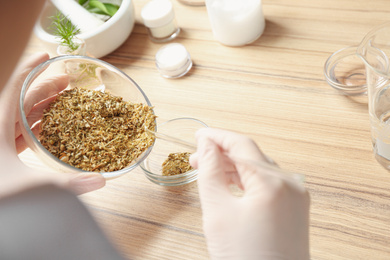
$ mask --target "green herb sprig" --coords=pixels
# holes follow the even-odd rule
[[[59,38],[61,44],[68,47],[71,51],[75,51],[79,46],[78,44],[74,43],[73,38],[81,31],[77,27],[70,22],[62,13],[58,12],[57,12],[55,16],[49,17],[52,19],[52,23],[50,27],[50,28],[53,32],[53,34]]]

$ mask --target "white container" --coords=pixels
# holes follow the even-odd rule
[[[160,48],[156,55],[156,64],[157,68],[163,77],[168,78],[177,78],[183,76],[191,69],[192,65],[192,61],[190,55],[186,49],[182,44],[178,43],[171,43]]]
[[[265,26],[265,19],[263,13],[261,0],[206,0],[206,5],[213,33],[216,40],[225,45],[232,46],[240,46],[248,44],[258,39],[263,33]]]
[[[103,24],[87,32],[78,34],[77,37],[81,39],[85,40],[87,48],[88,55],[97,58],[102,57],[112,52],[122,45],[127,40],[133,29],[135,22],[135,10],[133,4],[134,0],[116,0],[120,5],[120,7],[116,14]],[[57,56],[57,48],[59,43],[57,37],[50,32],[52,31],[48,29],[52,23],[52,19],[50,17],[54,16],[58,11],[51,1],[46,1],[46,3],[39,18],[34,27],[34,32],[44,45],[46,51],[47,51],[53,56]]]
[[[165,42],[173,39],[180,33],[180,29],[177,25],[173,8],[173,6],[170,0],[152,0],[143,7],[141,11],[141,15],[144,24],[148,30],[148,33],[151,40],[155,42]]]

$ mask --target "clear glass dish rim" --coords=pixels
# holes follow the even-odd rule
[[[53,63],[57,61],[65,60],[80,59],[88,60],[92,62],[96,62],[102,64],[112,71],[117,72],[126,78],[130,80],[135,87],[139,90],[148,106],[153,107],[149,99],[144,92],[134,80],[120,69],[114,66],[109,63],[102,60],[86,56],[74,55],[64,55],[55,57],[43,62],[34,68],[27,76],[23,83],[20,95],[19,102],[19,114],[22,124],[28,134],[31,138],[35,145],[47,156],[57,163],[63,166],[63,168],[69,169],[70,172],[88,172],[72,166],[62,161],[53,155],[46,149],[43,146],[35,136],[31,130],[26,118],[27,118],[24,109],[24,99],[28,89],[28,87],[32,82],[39,71]],[[134,164],[130,166],[120,170],[111,172],[97,172],[107,179],[114,178],[118,177],[132,170],[138,166],[150,153],[152,149],[153,145],[147,149],[141,158]]]
[[[170,181],[175,180],[179,181],[188,177],[193,177],[191,176],[196,175],[198,170],[196,169],[180,174],[168,176],[164,176],[159,174],[154,173],[146,169],[144,165],[144,159],[140,164],[141,169],[142,169],[149,179],[150,178],[151,178],[155,180],[161,180]],[[205,127],[209,127],[203,122],[195,118],[187,117],[183,117],[181,118],[177,118],[166,121],[158,125],[157,124],[157,128],[174,121],[183,120],[188,120],[195,121],[199,123]]]
[[[355,55],[358,59],[357,51],[358,47],[356,46],[349,46],[338,50],[331,54],[327,59],[324,65],[324,75],[327,82],[330,86],[348,95],[358,95],[366,93],[367,89],[367,84],[357,85],[348,85],[342,84],[333,80],[333,77],[331,77],[331,70],[335,68],[339,62],[347,57]],[[361,64],[364,64],[363,59]]]

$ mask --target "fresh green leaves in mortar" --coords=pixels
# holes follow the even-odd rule
[[[81,5],[90,12],[93,13],[107,15],[111,17],[116,13],[120,6],[118,5],[113,4],[109,3],[104,3],[100,1],[96,0],[78,0],[79,4]]]
[[[57,12],[55,16],[49,17],[52,19],[52,23],[50,27],[50,28],[53,32],[53,34],[59,38],[62,45],[66,46],[72,51],[76,50],[79,46],[80,45],[73,43],[73,39],[80,31],[77,27],[72,24],[62,13],[58,12]]]

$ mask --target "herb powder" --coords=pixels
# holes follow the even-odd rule
[[[40,142],[47,150],[62,161],[85,171],[108,172],[120,170],[128,166],[153,144],[154,137],[145,131],[145,127],[151,130],[155,129],[155,116],[151,107],[141,104],[126,102],[120,97],[98,91],[79,88],[75,88],[61,92],[44,112],[41,124]]]
[[[187,152],[183,152],[181,153],[171,153],[169,154],[167,159],[163,162],[162,167],[162,175],[165,176],[175,175],[187,172],[193,169],[189,162],[189,158],[191,154]]]

